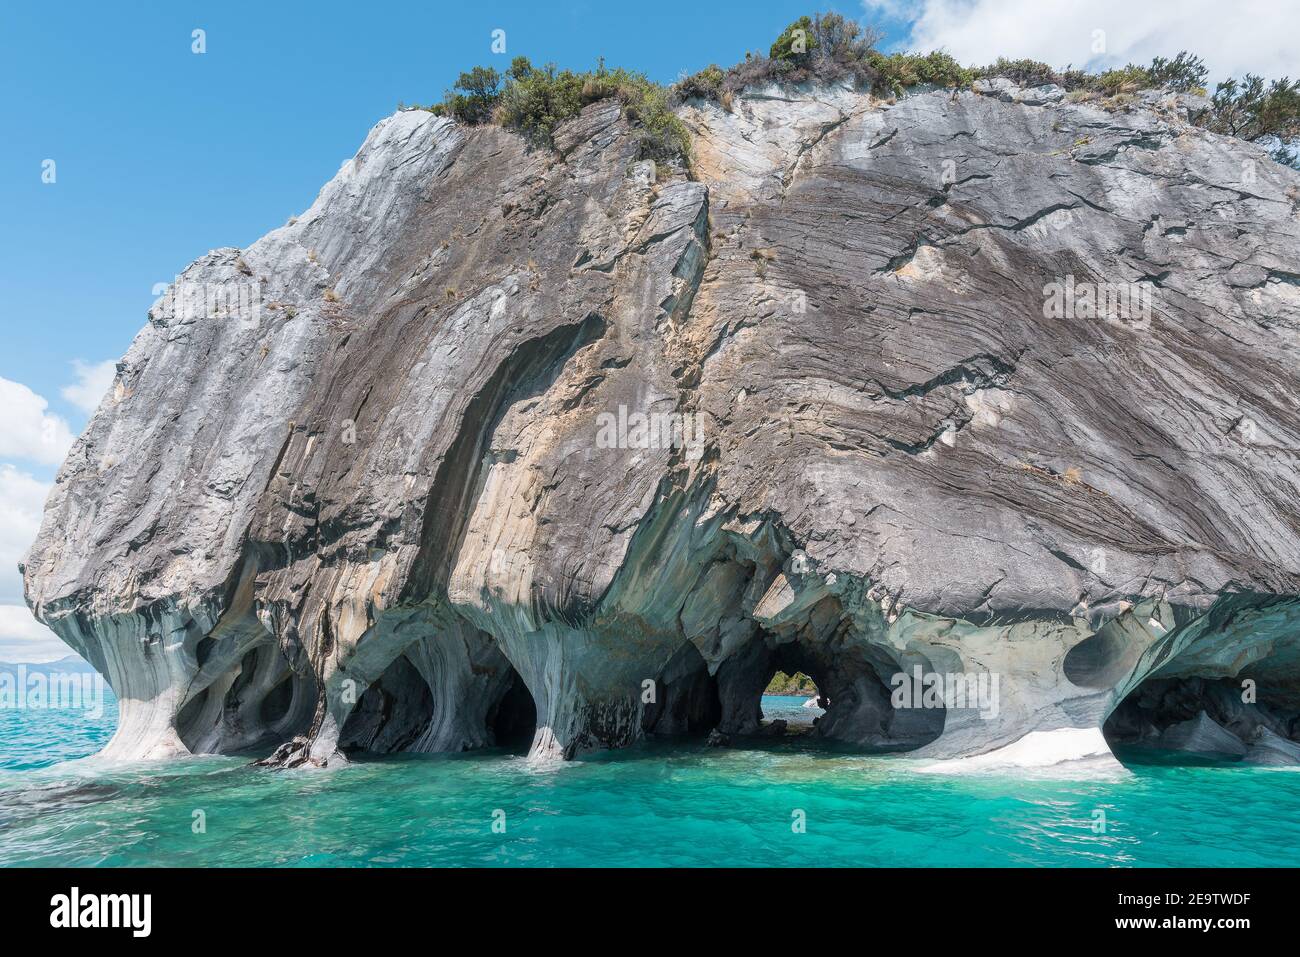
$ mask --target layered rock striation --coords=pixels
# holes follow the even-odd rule
[[[994,751],[1034,733],[1109,727],[1115,739],[1203,740],[1218,689],[1246,687],[1268,714],[1237,729],[1268,762],[1284,761],[1300,724],[1300,174],[1271,162],[1263,149],[1193,127],[1178,96],[1152,94],[1123,112],[999,81],[885,101],[836,85],[752,89],[729,106],[692,100],[678,110],[695,138],[690,170],[639,159],[638,140],[616,101],[595,103],[558,131],[553,152],[491,125],[469,128],[418,110],[383,119],[306,213],[245,249],[218,249],[188,267],[121,361],[113,388],[64,463],[23,573],[32,610],[109,679],[121,702],[121,725],[104,754],[126,760],[275,747],[275,765],[331,764],[347,750],[437,752],[525,742],[538,760],[629,744],[646,734],[756,734],[761,692],[776,669],[811,674],[829,705],[816,733],[851,747],[953,758]]]

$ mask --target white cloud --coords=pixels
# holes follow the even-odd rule
[[[39,662],[56,660],[73,653],[71,649],[49,629],[34,618],[30,610],[24,605],[0,605],[0,661],[15,662]]]
[[[55,660],[70,653],[70,649],[45,626],[36,620],[23,602],[21,578],[16,568],[37,534],[49,485],[8,464],[0,464],[0,661],[29,662]]]
[[[0,463],[0,603],[13,603],[22,601],[22,588],[17,566],[36,537],[50,485],[10,465]]]
[[[88,414],[93,413],[112,384],[116,374],[116,362],[112,359],[93,364],[75,358],[72,362],[78,381],[61,389],[62,397]]]
[[[73,436],[67,422],[62,417],[47,411],[48,402],[25,385],[0,377],[0,433],[0,457],[24,459],[41,464],[54,465],[61,463],[73,441]]]
[[[904,13],[895,0],[863,0],[867,13],[900,13],[914,22],[905,46],[915,50],[945,49],[963,64],[991,64],[998,56],[1034,58],[1057,68],[1071,64],[1077,67],[1106,68],[1131,62],[1146,63],[1155,55],[1170,57],[1184,49],[1202,57],[1210,71],[1210,83],[1249,71],[1271,79],[1300,74],[1295,37],[1300,36],[1300,4],[1255,0],[1226,4],[1219,0],[920,0]],[[1095,30],[1104,32],[1104,53],[1094,52]]]
[[[21,578],[16,567],[36,537],[50,485],[11,464],[0,462],[0,661],[47,661],[64,657],[70,650],[49,629],[36,620],[23,602]],[[0,456],[27,460],[40,464],[58,464],[74,440],[66,420],[48,411],[48,402],[26,386],[0,377]]]

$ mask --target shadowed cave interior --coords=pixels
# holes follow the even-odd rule
[[[194,753],[234,753],[257,750],[290,738],[309,722],[317,697],[317,681],[307,667],[294,668],[272,643],[248,650],[234,668],[214,680],[188,702],[176,716],[176,729],[183,743]],[[217,642],[207,636],[196,645],[195,656],[201,667],[208,661]]]
[[[459,716],[438,714],[434,692],[407,655],[400,655],[361,696],[344,725],[339,738],[340,750],[349,753],[387,754],[401,752],[428,753],[445,750],[469,750],[476,747],[492,747],[522,754],[529,750],[537,726],[537,714],[534,699],[516,670],[508,665],[503,678],[495,682],[491,699],[483,713],[482,728],[471,728],[448,748],[448,740],[437,734],[434,726],[440,720]]]
[[[1241,617],[1242,632],[1223,631],[1178,647],[1171,639],[1157,649],[1156,667],[1113,708],[1102,729],[1109,746],[1122,761],[1201,762],[1235,762],[1279,766],[1300,765],[1300,649],[1289,604],[1252,617]],[[1227,612],[1222,624],[1234,623],[1234,613]]]
[[[672,744],[757,747],[782,739],[813,747],[833,746],[863,753],[908,752],[924,746],[942,735],[947,717],[943,708],[894,707],[890,687],[907,668],[882,647],[849,640],[835,629],[812,641],[800,630],[778,632],[756,627],[725,654],[713,647],[714,668],[695,643],[684,641],[653,681],[653,696],[643,697],[640,730],[647,739]],[[1224,646],[1207,641],[1190,651],[1163,644],[1147,677],[1133,687],[1107,717],[1102,732],[1117,757],[1126,762],[1300,764],[1300,653],[1289,640],[1272,643],[1235,674],[1215,657]],[[538,708],[524,680],[489,636],[475,630],[467,646],[471,658],[453,662],[440,638],[411,644],[361,693],[344,720],[337,746],[347,754],[437,753],[492,748],[527,754],[538,729]],[[198,692],[180,711],[175,724],[183,743],[195,753],[236,753],[268,748],[308,732],[319,712],[319,682],[308,667],[294,667],[276,644],[258,644]],[[1061,663],[1066,678],[1076,686],[1102,689],[1118,685],[1138,664],[1135,651],[1107,629],[1076,645]],[[764,714],[762,698],[776,674],[807,676],[815,686],[787,685],[786,693],[818,697],[819,710]],[[196,662],[219,672],[215,641],[204,637],[193,646]]]
[[[816,649],[797,640],[777,643],[775,636],[760,632],[720,663],[713,675],[695,645],[684,644],[663,671],[656,686],[656,700],[646,705],[641,728],[649,735],[673,739],[706,737],[710,744],[742,745],[746,739],[773,738],[798,734],[808,743],[853,741],[864,752],[911,750],[931,741],[943,731],[943,710],[896,710],[890,702],[890,689],[882,675],[897,672],[897,665],[870,661],[863,657]],[[763,715],[762,695],[778,672],[789,675],[802,673],[812,680],[824,711],[809,724]]]
[[[1263,686],[1252,677],[1192,676],[1150,677],[1129,693],[1107,719],[1102,730],[1112,750],[1123,760],[1199,763],[1234,762],[1274,765],[1294,765],[1300,762],[1300,712],[1293,704],[1294,690]]]

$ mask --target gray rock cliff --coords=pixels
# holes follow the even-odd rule
[[[921,92],[888,102],[838,85],[752,89],[730,107],[692,100],[678,110],[695,137],[691,171],[644,161],[617,102],[595,103],[558,132],[555,151],[531,149],[515,134],[408,111],[383,119],[306,213],[244,249],[217,249],[188,267],[120,362],[116,383],[63,465],[24,574],[33,612],[106,676],[121,700],[121,726],[104,754],[129,759],[274,747],[277,765],[330,764],[346,750],[463,750],[525,736],[538,760],[629,744],[645,734],[752,735],[762,723],[757,700],[774,669],[810,673],[830,703],[816,733],[859,748],[953,758],[994,751],[1036,732],[1110,727],[1135,739],[1159,733],[1174,717],[1119,707],[1148,680],[1249,680],[1271,716],[1242,725],[1276,761],[1288,753],[1300,692],[1300,174],[1271,162],[1261,148],[1192,127],[1178,97],[1148,94],[1138,108],[1115,112],[1000,80],[966,92]],[[947,682],[942,700],[898,702],[915,675]]]

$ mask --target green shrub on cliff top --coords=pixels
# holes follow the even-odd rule
[[[1005,77],[1025,86],[1057,84],[1068,90],[1085,90],[1110,96],[1142,89],[1162,88],[1191,93],[1202,87],[1208,72],[1199,58],[1182,51],[1172,60],[1157,56],[1148,67],[1133,64],[1096,74],[1069,68],[1059,71],[1038,60],[1000,58],[988,67],[964,67],[946,52],[884,54],[875,47],[882,35],[834,12],[801,17],[789,24],[772,44],[767,55],[748,53],[744,62],[724,71],[714,65],[678,83],[679,97],[700,96],[717,100],[724,91],[738,92],[742,86],[768,81],[793,82],[854,78],[859,84],[884,97],[918,85],[965,86],[977,78]]]
[[[817,45],[817,40],[813,35],[813,20],[808,16],[803,16],[789,25],[772,44],[769,51],[769,58],[775,60],[787,60],[793,62],[799,62],[808,58]]]
[[[895,95],[907,87],[922,84],[952,86],[969,84],[974,75],[941,50],[927,54],[898,53],[886,55],[875,49],[882,35],[834,12],[801,17],[788,25],[771,45],[768,55],[748,53],[744,62],[724,71],[713,65],[680,81],[675,91],[679,100],[694,96],[721,101],[725,95],[759,83],[851,80],[857,86],[884,96]]]
[[[674,86],[674,91],[679,99],[683,100],[695,97],[706,99],[720,100],[724,90],[723,85],[729,74],[715,64],[711,64],[695,74],[685,76]]]
[[[499,95],[501,76],[494,68],[477,66],[470,71],[460,74],[453,89],[460,92],[448,91],[442,103],[430,109],[437,114],[452,116],[464,122],[475,124],[485,122],[491,118],[491,114]]]
[[[569,70],[559,71],[552,65],[534,69],[525,58],[518,58],[517,66],[513,67],[510,80],[499,97],[491,118],[501,126],[519,132],[532,141],[550,145],[553,132],[560,123],[578,114],[583,107],[598,97],[584,97],[585,77]]]
[[[1079,97],[1104,96],[1112,103],[1126,103],[1129,94],[1152,89],[1203,95],[1208,71],[1201,59],[1183,50],[1172,59],[1156,56],[1149,65],[1130,64],[1098,73],[1068,67],[1058,70],[1038,60],[999,58],[988,66],[964,67],[945,52],[885,54],[875,48],[881,35],[833,12],[797,18],[779,34],[766,55],[749,52],[743,62],[725,70],[713,65],[680,81],[673,90],[678,101],[695,97],[717,101],[729,109],[732,97],[747,87],[767,83],[833,82],[851,78],[855,86],[881,96],[896,96],[912,86],[966,87],[976,79],[1005,77],[1023,86],[1058,85]],[[1300,85],[1285,78],[1269,83],[1249,73],[1245,79],[1221,82],[1206,108],[1192,115],[1193,122],[1210,130],[1266,144],[1277,161],[1300,168],[1296,145],[1300,140]]]
[[[905,53],[886,55],[873,50],[867,55],[867,61],[875,74],[872,88],[879,94],[900,95],[906,88],[921,85],[930,85],[944,87],[967,87],[974,78],[974,72],[963,67],[946,52],[934,51],[926,55]]]
[[[1192,92],[1203,89],[1208,75],[1208,70],[1199,57],[1181,51],[1172,61],[1161,57],[1155,57],[1147,70],[1147,80],[1155,87],[1172,89],[1179,92]]]
[[[540,144],[552,145],[555,129],[590,103],[616,97],[641,138],[640,155],[666,161],[689,158],[689,132],[673,111],[673,105],[689,98],[714,99],[729,109],[733,95],[750,86],[771,82],[784,83],[851,81],[857,87],[890,98],[916,86],[963,87],[980,78],[1006,77],[1023,86],[1056,84],[1080,97],[1104,96],[1119,104],[1141,89],[1167,89],[1185,93],[1202,93],[1208,72],[1200,58],[1183,51],[1172,59],[1155,57],[1148,66],[1132,64],[1098,73],[1069,68],[1058,70],[1037,60],[1000,58],[986,67],[964,67],[945,52],[885,54],[875,48],[882,35],[834,12],[800,17],[782,30],[766,54],[749,53],[743,62],[725,70],[713,64],[668,89],[649,80],[644,74],[621,69],[608,70],[602,61],[594,71],[581,72],[533,67],[526,57],[516,57],[504,75],[487,66],[461,73],[454,87],[430,111],[473,124],[494,121]],[[1207,107],[1192,116],[1193,121],[1209,130],[1269,145],[1276,160],[1300,168],[1293,144],[1300,140],[1300,85],[1285,78],[1270,83],[1249,73],[1245,79],[1221,82]]]
[[[1267,84],[1261,77],[1248,73],[1242,82],[1232,79],[1219,83],[1209,105],[1195,121],[1213,132],[1266,143],[1272,147],[1271,156],[1278,162],[1300,169],[1300,156],[1294,148],[1300,140],[1300,82],[1293,82],[1285,77]]]
[[[491,121],[520,133],[538,145],[552,146],[555,129],[591,103],[610,98],[618,99],[641,140],[640,156],[664,160],[689,156],[689,133],[672,111],[667,89],[649,80],[644,74],[622,69],[607,69],[601,61],[594,71],[578,72],[557,69],[553,63],[537,69],[523,56],[515,58],[504,77],[491,68],[478,67],[460,76],[453,90],[446,92],[443,102],[430,110],[473,125]]]
[[[1095,74],[1072,68],[1057,70],[1042,62],[1029,59],[1011,60],[999,57],[993,64],[972,68],[971,72],[977,78],[1005,77],[1023,86],[1058,85],[1069,91],[1081,90],[1110,96],[1145,89],[1170,89],[1180,92],[1193,92],[1203,87],[1208,72],[1199,58],[1183,51],[1172,60],[1157,56],[1148,67],[1132,64]]]

